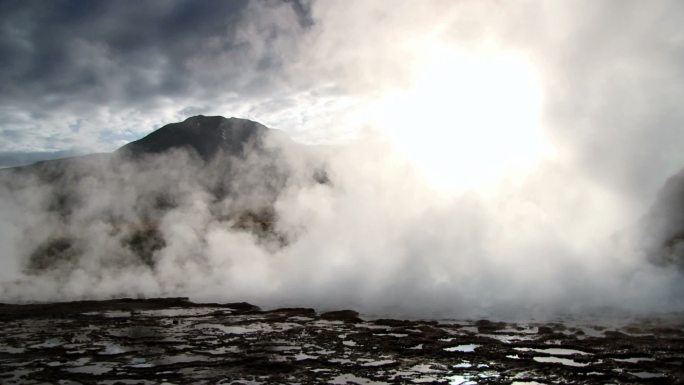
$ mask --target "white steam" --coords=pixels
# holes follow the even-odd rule
[[[0,268],[0,297],[1,301],[54,300],[124,296],[189,296],[195,300],[248,301],[264,306],[313,306],[320,309],[351,307],[367,312],[412,316],[541,316],[609,307],[640,312],[681,310],[682,275],[675,268],[650,265],[627,230],[637,218],[628,217],[621,197],[559,161],[543,163],[524,180],[506,180],[490,191],[447,194],[433,189],[381,139],[367,138],[344,146],[312,149],[279,143],[280,154],[275,163],[255,154],[226,168],[220,161],[205,166],[181,151],[135,163],[84,162],[91,176],[68,179],[78,198],[68,216],[51,209],[57,187],[30,177],[5,176],[0,193],[0,234],[3,250]],[[79,256],[38,270],[28,268],[33,250],[48,239],[67,235],[77,240],[71,244]],[[235,212],[246,209],[254,211],[267,207],[274,208],[273,232],[288,240],[284,244],[236,225]],[[153,251],[152,263],[142,263],[125,243],[135,231],[156,225],[165,243]],[[311,177],[312,168],[325,163],[329,183],[315,183]],[[215,185],[226,179],[233,193],[216,200]],[[279,172],[288,174],[283,185],[271,186]],[[160,191],[173,203],[167,206],[157,204]],[[274,163],[279,170],[272,175]]]

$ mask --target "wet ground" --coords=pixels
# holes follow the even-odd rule
[[[35,305],[0,305],[0,384],[156,384],[160,383],[187,384],[441,384],[684,384],[684,318],[624,322],[621,326],[594,326],[576,322],[550,323],[503,323],[487,321],[407,321],[384,319],[362,320],[353,310],[319,314],[310,309],[284,309],[265,311],[248,304],[194,304],[184,299],[131,299]]]

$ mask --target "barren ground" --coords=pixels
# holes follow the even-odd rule
[[[402,384],[411,383],[434,384],[684,384],[684,317],[630,321],[618,326],[599,326],[580,322],[546,323],[505,323],[486,321],[407,321],[386,319],[362,320],[353,310],[319,314],[310,309],[282,309],[266,311],[245,303],[229,304],[195,304],[181,298],[96,301],[22,305],[0,305],[0,384],[154,384],[161,383],[186,384]]]

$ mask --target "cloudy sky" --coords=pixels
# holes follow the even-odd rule
[[[406,151],[424,159],[427,152],[466,152],[475,149],[477,155],[423,162],[481,163],[483,174],[517,159],[526,164],[547,155],[618,191],[626,192],[638,203],[649,201],[667,177],[683,167],[684,111],[678,104],[684,97],[684,6],[678,1],[579,1],[557,2],[531,1],[228,1],[218,2],[12,1],[0,2],[0,161],[5,165],[29,161],[49,153],[110,151],[167,123],[201,113],[249,118],[286,131],[301,141],[318,143],[344,140],[361,132],[378,131],[411,147]],[[503,152],[507,154],[496,161],[489,161]]]

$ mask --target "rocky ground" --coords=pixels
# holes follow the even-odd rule
[[[358,384],[365,385],[418,383],[427,384],[684,384],[684,317],[626,322],[619,326],[591,326],[579,322],[547,323],[503,323],[487,321],[407,321],[388,319],[362,320],[353,310],[318,314],[310,309],[283,309],[264,311],[250,304],[195,304],[181,298],[164,299],[96,301],[24,305],[0,305],[0,384],[155,384],[159,383],[228,384]]]

